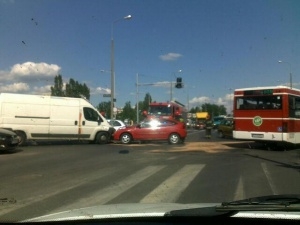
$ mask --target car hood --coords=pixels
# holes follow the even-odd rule
[[[223,215],[223,216],[241,218],[252,218],[285,219],[293,219],[300,220],[300,211],[284,211],[260,210],[262,211],[248,209],[248,210],[220,211],[216,208],[222,207],[222,203],[197,203],[190,204],[168,203],[151,204],[133,203],[128,203],[124,204],[117,204],[103,205],[77,209],[60,212],[25,220],[21,222],[35,222],[68,221],[110,219],[149,218],[154,218],[171,217],[182,216],[189,217],[193,216],[204,217],[213,217]]]
[[[186,204],[168,203],[154,204],[132,203],[120,204],[103,205],[91,207],[76,209],[47,215],[30,219],[22,222],[33,222],[56,221],[63,221],[82,220],[95,219],[122,218],[126,218],[147,217],[163,217],[169,212],[175,210],[193,209],[200,208],[214,207],[218,204],[211,203],[203,204]]]

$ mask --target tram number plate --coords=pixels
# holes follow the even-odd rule
[[[264,134],[252,134],[252,138],[264,138]]]

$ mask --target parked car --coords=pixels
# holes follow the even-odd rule
[[[226,118],[222,120],[218,127],[218,133],[219,137],[223,137],[221,138],[227,137],[231,137],[233,136],[234,122],[233,118]]]
[[[213,119],[213,128],[216,129],[217,129],[220,124],[225,118],[225,116],[215,116]]]
[[[204,121],[197,121],[199,122],[195,122],[194,129],[199,129],[197,130],[204,129],[205,129],[205,125],[206,126]]]
[[[111,120],[109,119],[107,120],[109,124],[115,128],[115,130],[117,130],[122,127],[125,127],[126,125],[123,121],[119,120]]]
[[[12,131],[6,129],[0,128],[0,149],[3,150],[9,150],[13,149],[17,147],[19,143],[19,139],[16,133]]]
[[[174,120],[164,119],[151,119],[151,120],[147,119],[142,122],[136,125],[124,127],[119,128],[114,135],[114,140],[122,142],[124,144],[128,144],[134,141],[167,141],[171,144],[176,144],[184,142],[187,135],[187,132],[185,123]]]

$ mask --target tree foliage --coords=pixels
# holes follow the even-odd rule
[[[65,96],[65,94],[63,88],[63,82],[62,77],[61,75],[57,75],[56,77],[55,75],[54,82],[54,86],[51,86],[51,95],[54,96],[61,96],[61,97]]]
[[[218,105],[214,104],[206,103],[204,104],[202,104],[201,107],[197,106],[197,107],[191,109],[190,111],[191,113],[202,112],[208,112],[212,117],[215,116],[223,115],[227,115],[227,113],[226,109],[224,105]]]
[[[110,117],[110,110],[111,112],[110,104],[111,106],[110,101],[106,102],[103,102],[99,103],[97,107],[96,107],[101,114],[105,117],[108,118],[109,115]]]
[[[51,86],[51,95],[54,96],[71,97],[80,98],[83,96],[87,99],[89,100],[90,98],[90,90],[85,83],[83,84],[80,83],[71,78],[67,84],[66,82],[65,89],[64,91],[63,86],[63,80],[61,75],[57,75],[54,79],[54,86]]]
[[[131,102],[130,101],[126,102],[122,112],[116,117],[124,121],[126,119],[130,120],[135,121],[136,116],[136,112],[133,107],[132,109]]]

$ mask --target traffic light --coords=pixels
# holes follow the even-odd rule
[[[176,83],[175,87],[178,88],[182,88],[183,86],[182,82],[182,78],[181,77],[177,77],[176,79]]]

